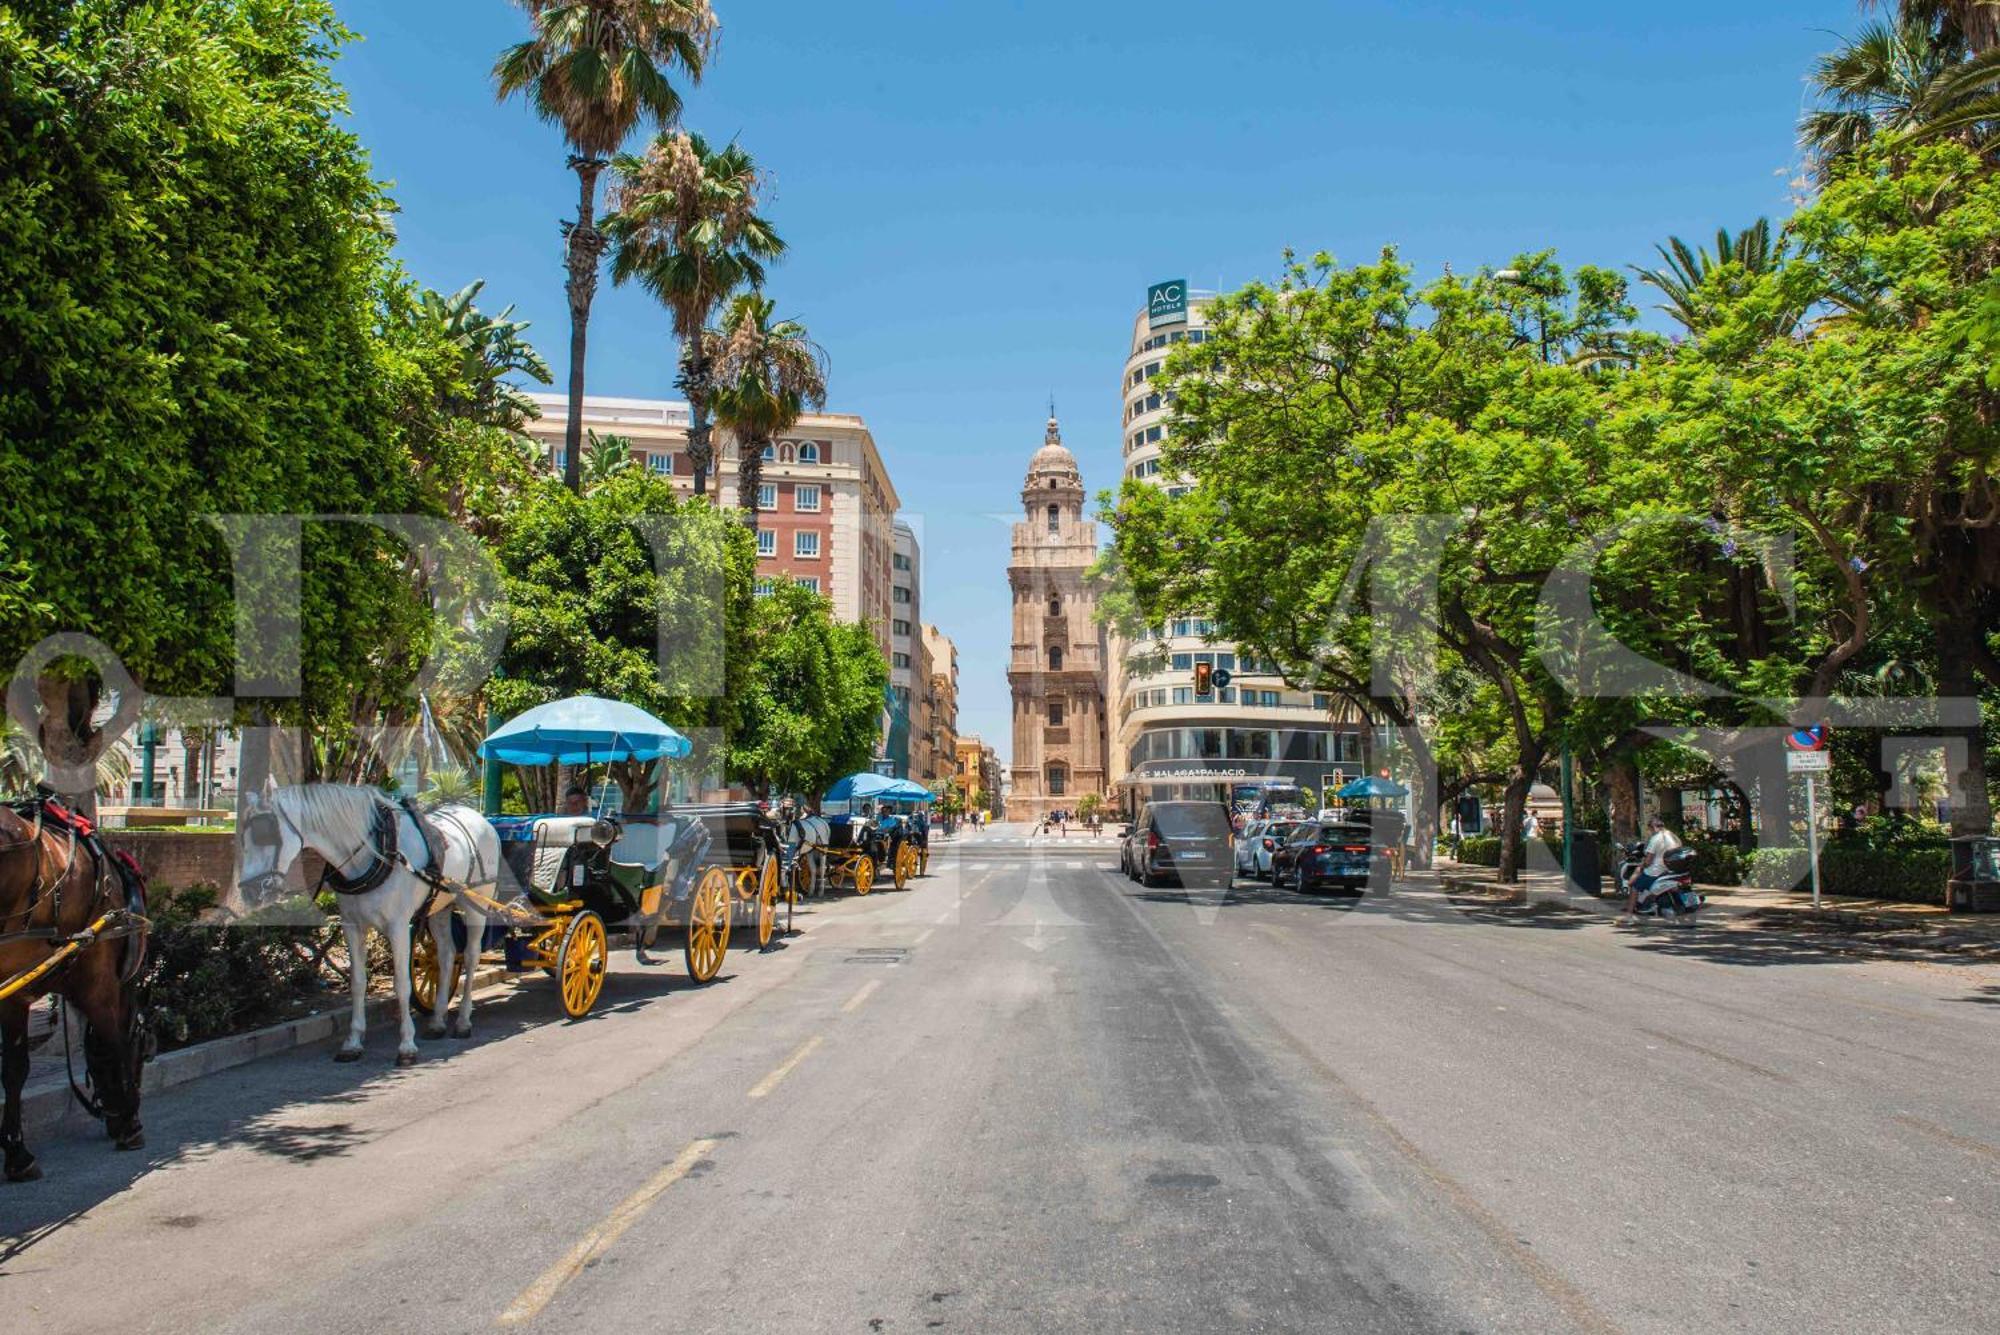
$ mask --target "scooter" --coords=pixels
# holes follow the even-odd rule
[[[1665,921],[1684,920],[1691,923],[1706,900],[1693,886],[1692,873],[1695,856],[1692,850],[1683,846],[1667,853],[1664,859],[1666,874],[1655,880],[1639,899],[1636,911],[1640,917],[1652,916]],[[1646,860],[1644,841],[1627,844],[1618,871],[1619,883],[1628,893]]]

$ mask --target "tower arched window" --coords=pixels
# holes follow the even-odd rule
[[[1048,597],[1048,615],[1053,616],[1060,616],[1062,611],[1062,601],[1059,593],[1051,592]]]
[[[1063,664],[1063,652],[1061,648],[1053,646],[1048,649],[1048,668],[1052,671],[1061,671]]]
[[[1059,532],[1059,520],[1060,514],[1059,507],[1053,503],[1046,508],[1047,526],[1049,534],[1055,534]]]
[[[820,462],[820,455],[819,448],[816,442],[807,441],[799,446],[798,462],[809,464],[816,464]]]

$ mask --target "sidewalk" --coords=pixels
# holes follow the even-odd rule
[[[1703,912],[1733,917],[1756,918],[1767,924],[1785,925],[1786,920],[1881,930],[1913,930],[1950,935],[1970,945],[2000,949],[2000,915],[1952,914],[1942,906],[1883,899],[1822,895],[1820,907],[1815,910],[1809,890],[1785,890],[1703,884],[1696,887],[1707,901]],[[1523,871],[1515,887],[1530,902],[1553,900],[1613,916],[1624,912],[1624,895],[1571,893],[1559,871]],[[1503,891],[1494,868],[1454,862],[1442,857],[1437,860],[1437,873],[1444,889],[1491,893]]]

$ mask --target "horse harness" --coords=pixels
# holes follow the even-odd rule
[[[45,786],[33,797],[4,804],[30,826],[27,838],[0,848],[0,852],[37,846],[50,826],[67,836],[62,868],[45,883],[38,855],[24,908],[0,919],[0,928],[14,922],[29,923],[46,892],[50,904],[49,925],[0,933],[0,946],[33,940],[48,941],[51,955],[40,964],[0,983],[0,1000],[9,997],[55,971],[66,968],[85,949],[101,940],[124,940],[128,943],[119,967],[120,984],[130,985],[143,969],[146,953],[146,880],[134,859],[126,852],[105,845],[93,822],[69,809]],[[92,889],[87,926],[71,934],[63,930],[62,888],[75,864],[79,847],[92,859]],[[122,902],[112,896],[110,887],[114,876],[123,891]]]
[[[331,888],[337,895],[363,895],[380,887],[399,866],[436,891],[454,888],[443,874],[446,842],[435,821],[452,818],[424,811],[411,797],[393,803],[381,797],[372,801],[368,830],[363,843],[338,863],[329,859],[325,863],[316,889]],[[425,865],[417,866],[401,851],[397,825],[399,816],[408,815],[422,840],[426,855]],[[467,882],[482,883],[479,845],[460,821],[451,821],[465,835],[473,863]],[[364,854],[369,855],[367,864],[352,877],[341,870]],[[252,832],[252,840],[274,840],[275,830],[270,836]]]

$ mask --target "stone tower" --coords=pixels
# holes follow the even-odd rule
[[[1032,457],[1023,487],[1024,521],[1013,525],[1009,578],[1013,611],[1012,658],[1008,673],[1013,709],[1012,785],[1006,811],[1008,820],[1034,820],[1056,809],[1073,810],[1084,793],[1106,793],[1105,648],[1085,576],[1097,555],[1095,524],[1083,515],[1085,493],[1076,459],[1061,442],[1058,421],[1049,417],[1043,446]]]

